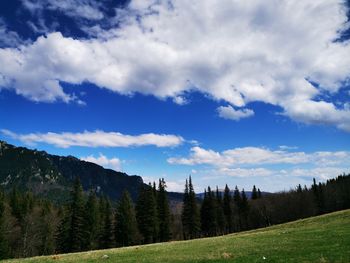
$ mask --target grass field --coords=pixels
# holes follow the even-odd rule
[[[5,262],[116,262],[126,263],[131,262],[254,262],[350,262],[350,210],[325,215],[262,229],[212,238],[206,238],[188,241],[182,241],[131,247],[61,255],[4,261]],[[109,258],[104,258],[105,254]]]

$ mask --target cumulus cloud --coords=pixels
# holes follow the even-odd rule
[[[208,150],[197,146],[191,148],[190,156],[187,158],[172,157],[167,160],[169,164],[194,165],[199,165],[203,164],[217,167],[225,169],[232,167],[238,168],[243,165],[248,166],[253,166],[265,164],[309,164],[307,163],[316,164],[319,166],[332,166],[342,164],[350,161],[350,152],[344,151],[338,151],[334,152],[322,151],[307,153],[299,151],[292,152],[283,150],[271,150],[266,148],[252,147],[247,147],[231,149],[221,152],[217,152],[210,149]],[[235,173],[239,170],[225,170],[230,173]]]
[[[17,93],[32,100],[50,102],[61,100],[68,103],[77,99],[71,94],[67,94],[60,85],[60,81],[78,84],[89,82],[121,94],[131,94],[135,92],[153,95],[160,98],[172,97],[176,103],[183,104],[182,94],[191,91],[199,91],[218,101],[224,101],[232,105],[218,109],[225,116],[235,120],[253,114],[249,109],[236,110],[232,107],[245,107],[249,102],[260,101],[281,107],[285,115],[303,123],[332,125],[350,132],[350,112],[347,108],[319,99],[326,94],[334,95],[343,87],[342,83],[348,79],[350,74],[350,41],[336,42],[340,32],[348,27],[346,12],[347,8],[342,0],[266,1],[255,1],[207,0],[196,2],[181,0],[167,1],[133,0],[117,19],[118,27],[107,31],[99,28],[101,38],[80,40],[67,37],[58,32],[39,37],[34,43],[14,49],[0,49],[0,83],[3,88],[12,89]],[[78,8],[72,10],[90,19],[99,19],[100,15],[89,8],[94,1],[82,0],[72,0],[56,1],[46,0],[51,8],[65,10],[75,2],[87,8],[81,12]],[[32,3],[37,1],[23,0]]]
[[[98,130],[93,132],[85,131],[81,133],[69,133],[71,132],[55,133],[51,132],[43,133],[17,134],[8,130],[0,130],[4,135],[21,141],[26,144],[46,143],[62,148],[66,148],[74,146],[91,147],[137,147],[151,145],[158,147],[174,147],[179,145],[185,141],[181,136],[162,134],[158,134],[150,133],[138,135],[127,135],[116,132],[106,132]]]
[[[218,111],[220,117],[225,118],[223,119],[228,119],[237,121],[243,118],[247,118],[252,116],[254,115],[254,111],[250,109],[241,109],[235,110],[232,106],[228,105],[229,106],[222,106],[218,107],[217,111]]]
[[[95,163],[104,167],[104,168],[108,168],[112,169],[116,171],[121,171],[122,169],[121,163],[122,163],[120,159],[115,157],[108,159],[106,156],[101,153],[100,153],[98,157],[94,157],[93,155],[90,155],[86,157],[81,157],[80,159],[85,161]]]

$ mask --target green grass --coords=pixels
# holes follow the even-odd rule
[[[206,238],[188,241],[182,241],[106,250],[60,255],[55,259],[51,256],[25,259],[11,260],[5,262],[118,262],[124,263],[133,262],[157,262],[161,263],[168,262],[286,262],[350,262],[350,210],[346,210],[312,218],[306,219],[262,229],[212,238]],[[103,255],[108,255],[109,259],[102,259]]]

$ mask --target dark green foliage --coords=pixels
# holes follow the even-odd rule
[[[42,205],[42,207],[39,220],[41,228],[40,229],[39,233],[41,241],[39,245],[38,251],[39,255],[48,255],[53,254],[55,250],[54,235],[54,229],[52,221],[54,216],[53,212],[52,205],[49,201],[44,201]]]
[[[5,236],[4,219],[5,221],[5,198],[3,190],[0,187],[0,260],[3,259],[7,258],[8,254],[8,249],[7,242]]]
[[[255,185],[254,184],[252,191],[251,199],[253,200],[258,199],[258,193]]]
[[[138,244],[139,240],[139,234],[137,225],[135,209],[131,199],[130,194],[125,190],[121,199],[117,206],[115,220],[116,221],[115,232],[116,242],[118,246],[126,246]]]
[[[201,216],[201,221],[202,233],[206,236],[213,236],[217,234],[218,230],[217,213],[217,209],[216,198],[214,192],[212,192],[210,187],[209,186],[206,192],[205,190],[205,193],[203,201],[200,212]]]
[[[57,241],[59,245],[59,250],[62,252],[72,252],[81,251],[83,246],[84,232],[83,234],[84,216],[84,203],[82,186],[81,186],[79,178],[77,177],[74,184],[74,187],[71,193],[71,199],[70,203],[65,212],[65,214],[59,226],[58,231]]]
[[[170,211],[168,199],[166,189],[166,184],[163,178],[159,180],[158,190],[157,197],[158,216],[159,228],[159,241],[163,242],[168,241],[169,241],[171,237],[170,228]]]
[[[91,190],[90,191],[85,207],[84,212],[83,236],[82,250],[89,250],[98,248],[98,237],[99,231],[98,233],[99,228],[98,228],[100,216],[99,212],[100,212],[98,205],[97,197],[96,196],[95,191]]]
[[[139,231],[142,236],[142,242],[146,244],[147,243],[151,243],[157,240],[159,227],[158,225],[157,206],[153,188],[150,184],[147,188],[146,186],[140,188],[140,190],[136,206],[136,215],[138,226]]]
[[[105,199],[103,203],[102,212],[103,227],[100,238],[100,248],[104,249],[113,247],[114,243],[113,223],[112,218],[113,218],[111,204],[109,199],[107,198],[103,198]]]
[[[62,253],[67,253],[71,250],[70,245],[67,241],[69,240],[70,224],[70,212],[68,206],[60,211],[61,216],[61,220],[59,224],[57,229],[56,240],[56,248],[57,252]]]
[[[226,220],[223,208],[223,202],[221,194],[218,189],[218,186],[216,189],[216,197],[215,201],[216,207],[216,211],[217,229],[217,234],[224,234],[225,232],[226,224]]]
[[[228,233],[234,232],[233,231],[233,217],[232,200],[230,190],[227,184],[226,184],[224,192],[223,203],[223,211],[225,216],[226,228],[225,232]]]
[[[259,188],[258,189],[258,194],[257,192],[258,198],[260,198],[262,197],[262,194]]]
[[[191,177],[190,175],[188,182],[186,178],[185,190],[183,200],[182,216],[183,232],[184,239],[191,239],[196,238],[200,236],[200,229],[201,227],[199,210],[197,204],[196,196],[194,190]]]

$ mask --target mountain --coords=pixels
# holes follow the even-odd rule
[[[136,198],[139,189],[143,184],[142,177],[134,175],[130,176],[125,173],[115,171],[110,169],[106,169],[96,164],[80,160],[72,156],[63,157],[49,154],[44,151],[33,150],[22,147],[16,147],[0,140],[0,185],[6,190],[10,190],[15,186],[22,190],[28,190],[33,191],[36,195],[48,198],[54,201],[59,202],[66,201],[73,182],[77,175],[80,178],[84,191],[88,191],[93,188],[99,195],[105,195],[114,200],[118,200],[124,190],[128,190],[132,197]],[[173,194],[175,198],[178,195]]]

